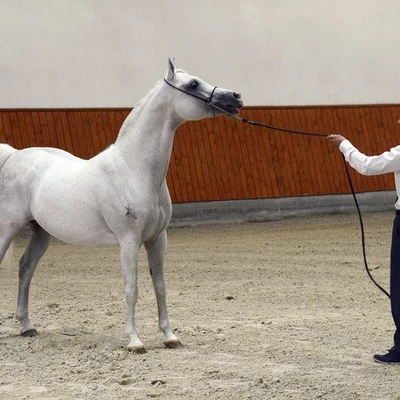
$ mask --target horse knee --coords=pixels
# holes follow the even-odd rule
[[[138,288],[136,287],[137,288],[126,287],[125,290],[125,294],[126,300],[127,302],[136,304],[137,301],[139,296]]]

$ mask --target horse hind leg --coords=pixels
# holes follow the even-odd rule
[[[19,284],[17,310],[16,314],[17,318],[21,324],[21,336],[34,336],[38,333],[30,324],[28,308],[30,284],[38,262],[47,250],[51,236],[34,221],[29,224],[32,232],[30,241],[28,246],[20,260],[19,265]]]

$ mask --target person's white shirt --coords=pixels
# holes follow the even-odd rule
[[[395,205],[396,209],[400,210],[400,145],[392,148],[388,151],[376,156],[367,156],[359,151],[348,139],[342,141],[339,147],[340,150],[349,164],[362,175],[379,175],[389,173],[394,173],[396,189],[398,199]]]

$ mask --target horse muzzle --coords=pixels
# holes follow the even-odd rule
[[[231,114],[236,115],[240,112],[240,110],[243,106],[243,102],[241,98],[241,94],[239,93],[217,88],[215,91],[214,96],[212,101],[212,105],[214,105],[220,109],[226,112]]]

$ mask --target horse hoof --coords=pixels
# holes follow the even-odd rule
[[[137,354],[143,354],[147,353],[147,352],[143,345],[135,345],[133,346],[129,346],[127,347],[128,351]]]
[[[181,341],[177,340],[168,340],[170,341],[165,341],[164,344],[167,348],[174,349],[183,348],[184,346]]]
[[[38,333],[36,329],[29,329],[25,331],[21,331],[21,336],[26,337],[34,337],[38,335]]]

